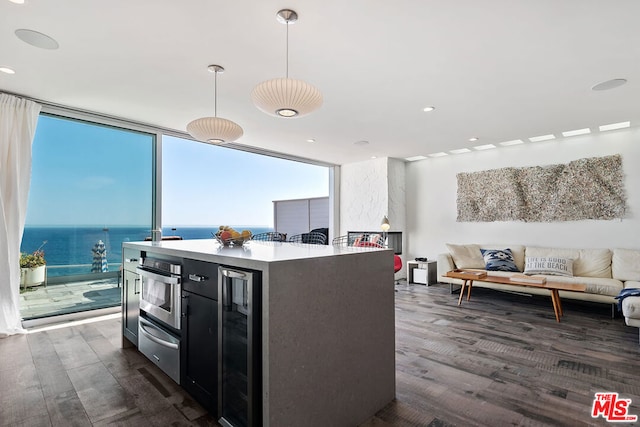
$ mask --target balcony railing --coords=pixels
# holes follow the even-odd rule
[[[121,263],[109,263],[109,272],[90,272],[92,264],[79,264],[57,265],[46,265],[47,273],[47,284],[53,284],[79,282],[90,280],[96,280],[120,277],[120,269]],[[63,271],[64,268],[68,271]],[[61,274],[56,274],[58,272]]]

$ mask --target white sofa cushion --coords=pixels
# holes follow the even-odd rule
[[[464,269],[471,269],[476,268],[481,269],[485,269],[485,263],[480,250],[480,246],[476,244],[472,244],[460,245],[447,243],[446,245],[457,268]]]
[[[622,310],[625,318],[632,319],[636,319],[640,320],[640,296],[632,296],[625,298],[622,302]]]
[[[593,294],[613,296],[613,297],[617,296],[624,286],[623,282],[615,279],[583,277],[576,276],[572,277],[552,276],[546,276],[548,281],[564,283],[572,283],[585,284],[586,286],[585,292]]]
[[[536,275],[536,277],[541,276],[546,278],[548,282],[566,283],[577,284],[583,284],[587,286],[584,293],[600,295],[605,295],[613,297],[617,296],[624,286],[623,282],[615,279],[602,278],[580,277],[576,276],[572,277],[549,275]],[[492,272],[491,275],[499,275],[503,276],[512,275],[518,273],[509,273],[497,274],[500,272]],[[581,294],[581,292],[570,292],[573,294]],[[579,295],[575,295],[579,298]]]
[[[601,295],[606,295],[614,297],[617,296],[624,286],[623,282],[612,278],[601,278],[580,276],[568,277],[550,276],[546,279],[549,281],[555,281],[565,283],[580,283],[586,285],[586,293]]]
[[[573,275],[583,277],[612,278],[611,268],[612,260],[612,254],[610,250],[606,249],[581,249],[559,248],[537,247],[527,246],[525,253],[526,257],[564,258],[573,259]]]
[[[614,278],[625,281],[629,280],[634,281],[640,281],[640,250],[624,249],[617,248],[613,250],[612,269],[612,273]],[[626,287],[630,287],[627,284]]]
[[[623,299],[622,304],[622,312],[625,318],[626,324],[630,326],[640,327],[640,296],[630,296]],[[640,288],[640,281],[627,280],[624,284],[625,288]]]
[[[611,268],[612,260],[612,252],[608,249],[580,249],[577,264],[574,261],[574,275],[578,276],[608,278],[612,278],[612,272]]]
[[[536,275],[537,278],[539,276],[547,278],[547,282],[552,282],[578,284],[582,284],[586,285],[585,292],[566,292],[576,299],[582,299],[579,294],[592,294],[613,297],[617,296],[624,287],[629,287],[628,282],[624,283],[619,280],[608,278],[572,277],[549,275]],[[519,273],[497,271],[493,271],[487,274],[493,276],[508,277]],[[454,279],[444,277],[438,279],[445,283],[459,283]],[[473,286],[490,287],[490,282],[476,282]],[[637,287],[640,287],[639,282]]]

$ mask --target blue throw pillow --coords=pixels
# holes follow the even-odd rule
[[[519,272],[514,260],[513,255],[510,249],[496,250],[480,249],[485,262],[485,269],[489,271],[496,271]]]

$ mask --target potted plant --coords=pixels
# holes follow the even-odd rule
[[[46,262],[42,248],[46,242],[46,240],[37,250],[32,253],[21,253],[20,259],[21,277],[20,285],[26,286],[32,286],[39,285],[45,282],[46,272]]]

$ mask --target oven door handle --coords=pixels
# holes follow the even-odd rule
[[[140,318],[140,333],[150,340],[162,346],[172,349],[179,349],[178,344],[164,340],[155,336],[149,332],[146,328],[147,327],[153,328],[153,326],[147,322]]]
[[[176,284],[180,283],[180,278],[176,276],[167,276],[154,273],[144,269],[137,267],[136,270],[141,276],[149,278],[157,281],[166,283],[171,284]]]

